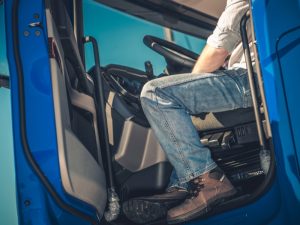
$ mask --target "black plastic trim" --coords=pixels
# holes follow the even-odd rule
[[[8,76],[0,74],[0,88],[3,87],[9,89],[10,89],[10,80]]]
[[[145,35],[143,39],[144,44],[151,49],[156,52],[163,56],[166,60],[167,62],[171,62],[178,66],[178,65],[191,68],[195,65],[197,59],[198,59],[199,55],[191,51],[173,43],[160,38],[149,35]],[[181,54],[176,54],[179,53]]]
[[[77,14],[73,16],[73,20],[75,20],[76,18],[76,23],[73,21],[73,24],[76,24],[76,32],[77,42],[79,51],[82,61],[82,62],[85,67],[85,58],[84,43],[81,41],[80,40],[84,37],[84,33],[83,14],[83,5],[82,0],[74,0],[75,8],[74,13]],[[75,26],[74,27],[75,29]]]
[[[13,1],[12,18],[13,43],[13,48],[15,60],[18,79],[19,104],[20,122],[21,142],[23,146],[24,154],[30,165],[40,180],[41,182],[59,207],[73,215],[78,217],[89,222],[94,225],[100,224],[100,221],[95,220],[93,217],[82,212],[66,203],[58,194],[53,187],[35,160],[31,152],[28,142],[26,134],[26,127],[25,104],[25,94],[24,90],[23,69],[22,61],[20,56],[19,47],[19,41],[18,18],[19,0]]]
[[[146,168],[140,170],[136,172],[132,172],[128,170],[121,165],[117,161],[113,161],[113,166],[116,174],[116,181],[118,185],[120,197],[123,201],[127,200],[133,197],[137,197],[154,194],[152,192],[159,193],[164,191],[168,184],[168,180],[172,172],[173,168],[171,164],[166,161],[157,163]]]

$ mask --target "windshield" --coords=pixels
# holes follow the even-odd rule
[[[161,26],[117,10],[111,8],[91,0],[83,0],[84,30],[85,36],[91,35],[97,39],[100,47],[101,63],[103,67],[109,64],[117,64],[129,66],[144,71],[145,67],[144,63],[149,60],[153,64],[154,74],[158,75],[163,72],[166,65],[164,58],[144,45],[143,41],[144,35],[151,35],[171,41],[196,53],[196,54],[200,53],[206,42],[205,40]],[[91,46],[86,46],[86,67],[89,68],[93,65],[92,51]]]

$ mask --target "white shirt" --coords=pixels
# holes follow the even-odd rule
[[[245,0],[227,0],[226,8],[222,14],[219,19],[216,27],[212,34],[211,34],[207,40],[207,44],[215,48],[223,48],[227,50],[231,56],[229,61],[228,68],[229,69],[237,67],[246,69],[246,65],[241,41],[240,26],[240,22],[242,18],[249,8],[249,3]]]

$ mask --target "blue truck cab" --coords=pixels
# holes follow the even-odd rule
[[[190,72],[208,37],[212,32],[226,4],[226,0],[187,1],[183,0],[8,0],[0,2],[0,66],[0,173],[1,185],[0,224],[73,224],[77,225],[91,224],[116,225],[135,224],[124,215],[123,202],[135,197],[163,193],[173,169],[152,131],[140,105],[139,96],[143,86],[147,81],[161,77]],[[200,133],[199,140],[211,149],[212,156],[238,190],[236,195],[217,205],[207,214],[183,224],[300,224],[300,111],[299,102],[300,94],[298,70],[300,55],[300,2],[296,0],[285,2],[277,0],[250,0],[250,9],[240,22],[241,35],[254,107],[225,112],[194,115],[190,118]],[[147,224],[168,224],[165,217]],[[255,69],[251,63],[250,49],[254,52]]]

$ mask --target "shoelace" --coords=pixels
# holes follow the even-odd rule
[[[187,198],[194,198],[198,196],[199,192],[203,189],[204,185],[203,180],[204,182],[203,178],[199,177],[194,179],[189,183],[189,197]]]

